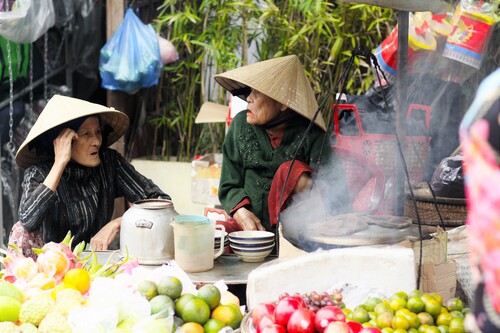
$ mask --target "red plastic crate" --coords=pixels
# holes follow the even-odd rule
[[[394,178],[397,158],[399,154],[395,134],[380,134],[366,133],[363,128],[359,110],[355,104],[340,104],[333,107],[333,113],[334,131],[336,138],[335,146],[361,155],[369,161],[382,169],[385,177],[385,191],[376,214],[394,214],[394,205],[395,197]],[[425,135],[411,136],[407,135],[404,149],[406,165],[411,183],[417,183],[423,180],[425,166],[431,138]],[[357,135],[342,135],[339,123],[339,110],[354,112],[357,128]],[[374,181],[368,183],[359,193],[353,208],[359,208],[369,204],[373,191]],[[359,169],[364,167],[346,160],[342,161],[345,170],[348,184],[352,183],[359,173]],[[410,104],[407,114],[408,121],[415,110],[425,110],[425,127],[428,134],[429,127],[431,107],[427,105],[415,104]]]

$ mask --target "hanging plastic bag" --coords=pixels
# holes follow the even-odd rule
[[[123,21],[114,34],[101,50],[100,54],[99,69],[102,80],[102,87],[111,90],[121,90],[130,93],[134,92],[141,88],[157,85],[162,66],[162,62],[159,49],[158,38],[152,26],[144,24],[129,7],[126,13]]]
[[[463,155],[457,155],[445,158],[444,158],[435,170],[430,184],[436,195],[440,197],[457,198],[465,198],[463,167]]]
[[[55,12],[52,0],[17,0],[10,11],[6,11],[0,12],[0,35],[11,41],[18,43],[31,43],[35,41],[54,25],[55,21]]]

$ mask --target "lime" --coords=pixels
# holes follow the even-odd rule
[[[396,310],[407,308],[407,304],[406,300],[399,298],[395,298],[390,301],[390,306],[393,311],[398,311]]]
[[[443,313],[439,314],[436,321],[436,325],[444,325],[448,326],[451,320],[451,319],[455,318],[449,313]]]
[[[410,326],[410,324],[408,320],[402,315],[397,315],[393,317],[392,322],[392,327],[395,329],[402,329],[407,330]]]
[[[449,332],[452,333],[465,333],[466,331],[464,327],[464,319],[462,318],[454,318],[450,321],[449,328]]]
[[[388,303],[382,302],[375,306],[374,311],[377,316],[382,313],[386,312],[390,312],[392,315],[393,313],[394,312]]]
[[[151,306],[151,314],[153,315],[157,315],[157,317],[161,317],[166,318],[175,313],[175,304],[173,300],[169,297],[165,295],[158,295],[154,297],[149,301]]]
[[[458,318],[464,318],[465,316],[463,312],[457,311],[450,311],[452,312],[448,312],[453,316],[451,317]]]
[[[407,308],[412,312],[417,314],[424,311],[425,309],[425,304],[421,297],[415,296],[414,297],[410,297],[407,302]]]
[[[226,326],[221,320],[215,318],[211,318],[205,323],[204,327],[205,333],[218,333],[222,328]]]
[[[449,333],[449,326],[445,325],[439,325],[438,328],[440,332],[441,333]]]
[[[186,302],[182,308],[180,313],[181,317],[186,323],[193,322],[197,323],[201,325],[205,324],[210,317],[210,309],[206,302],[199,298],[195,297],[194,298]]]
[[[369,321],[371,319],[367,310],[362,308],[356,308],[351,314],[351,320],[362,324]]]
[[[441,295],[438,293],[433,293],[429,294],[440,304],[443,304],[443,300]]]
[[[377,315],[376,321],[376,325],[380,328],[388,327],[392,327],[393,314],[390,312],[385,311],[387,312],[383,312]]]
[[[440,333],[440,331],[438,327],[436,326],[429,326],[425,331],[425,333]]]
[[[421,297],[423,294],[424,293],[420,290],[415,290],[413,291],[408,294],[408,298],[415,297]]]
[[[450,312],[455,311],[461,311],[464,309],[464,305],[462,300],[459,298],[450,298],[446,303],[446,307]]]
[[[181,296],[183,287],[181,282],[177,277],[171,276],[167,276],[162,278],[161,278],[157,286],[158,294],[163,295],[165,295],[169,297],[174,301]]]
[[[406,301],[407,301],[408,297],[408,294],[406,292],[402,291],[398,291],[392,295],[390,299],[392,300],[397,299],[402,299]]]
[[[220,291],[215,285],[211,284],[204,284],[198,291],[197,297],[203,300],[209,305],[210,309],[211,310],[215,309],[219,304],[221,299],[221,293]]]
[[[141,280],[137,285],[137,291],[148,300],[151,300],[154,296],[158,295],[157,289],[157,285],[153,281],[147,280]]]
[[[364,306],[367,311],[370,312],[374,311],[375,306],[383,301],[380,298],[376,297],[370,297],[365,301]]]
[[[414,313],[408,310],[407,312],[402,312],[402,314],[408,321],[411,329],[412,328],[418,328],[420,325],[420,321],[417,314]]]
[[[394,333],[394,329],[390,327],[385,327],[381,329],[381,332],[384,333]]]
[[[441,312],[442,305],[437,301],[434,299],[429,299],[425,304],[425,311],[434,317],[437,317]]]
[[[185,294],[181,296],[175,301],[175,311],[178,316],[181,317],[182,309],[187,302],[195,298],[196,296],[192,294]]]

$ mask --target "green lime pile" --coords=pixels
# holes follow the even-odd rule
[[[383,299],[376,297],[370,297],[364,303],[357,306],[353,309],[344,309],[347,320],[359,322],[364,326],[374,326],[379,328],[384,333],[466,333],[464,326],[464,317],[470,310],[464,306],[463,301],[459,298],[452,298],[444,303],[442,297],[437,293],[429,293],[425,294],[419,290],[415,290],[408,294],[401,291],[394,294],[388,299]]]
[[[239,328],[243,315],[238,305],[240,304],[223,302],[222,294],[218,288],[212,284],[206,284],[199,288],[196,294],[187,293],[183,294],[182,283],[178,278],[172,276],[163,277],[158,283],[152,281],[144,280],[137,284],[137,291],[149,301],[151,305],[151,314],[156,316],[165,318],[174,315],[174,324],[173,331],[180,327],[184,333],[217,333],[224,327],[229,326],[234,329]]]

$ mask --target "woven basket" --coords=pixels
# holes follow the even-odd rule
[[[433,199],[426,196],[419,196],[415,193],[415,198],[419,216],[422,224],[427,225],[439,226],[441,224],[437,208],[440,213],[445,227],[457,227],[465,224],[467,216],[466,199],[436,197],[436,205]],[[407,193],[404,205],[404,215],[413,219],[413,223],[417,223],[417,217],[413,203],[410,195]]]

